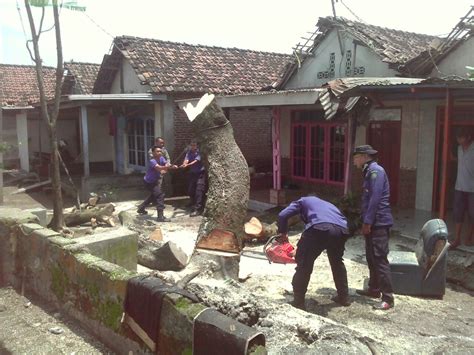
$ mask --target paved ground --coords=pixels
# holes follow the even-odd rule
[[[0,354],[105,354],[112,353],[109,349],[77,325],[75,321],[60,313],[51,305],[34,298],[23,297],[10,287],[0,288]]]

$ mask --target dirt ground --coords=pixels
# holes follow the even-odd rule
[[[22,296],[10,287],[0,288],[0,354],[108,354],[112,354],[110,350],[81,328],[76,322],[65,315],[57,311],[53,305],[46,303],[31,295]]]
[[[317,259],[307,295],[306,312],[291,307],[288,303],[292,298],[291,281],[294,271],[294,265],[269,264],[262,252],[262,245],[248,245],[243,251],[240,264],[239,282],[212,279],[208,264],[202,273],[188,284],[187,288],[196,293],[203,302],[244,323],[254,327],[265,335],[267,348],[270,354],[321,353],[457,353],[461,354],[474,353],[474,293],[449,283],[443,300],[396,295],[395,308],[386,312],[372,310],[373,300],[355,295],[355,289],[363,287],[368,275],[362,237],[354,237],[347,242],[345,255],[350,291],[353,303],[350,307],[341,307],[329,300],[335,291],[328,261],[325,253]],[[168,200],[165,215],[172,218],[172,222],[157,224],[154,220],[156,213],[149,207],[149,216],[137,216],[135,212],[138,201],[116,203],[116,213],[126,210],[136,217],[137,229],[145,235],[159,226],[165,240],[172,240],[185,250],[192,251],[201,217],[190,217],[184,207],[187,200]],[[391,250],[412,250],[415,242],[399,237],[391,239]],[[191,265],[180,272],[163,272],[170,280],[176,280],[195,270],[196,265]],[[40,323],[46,340],[53,335],[48,334],[49,321],[54,320],[54,316],[47,315],[32,325]],[[290,240],[296,244],[301,231],[297,224],[290,235]],[[106,351],[98,345],[91,344],[91,353]],[[23,312],[25,307],[20,301],[16,307]],[[151,272],[143,267],[139,267],[139,272]],[[258,214],[250,211],[249,217]],[[98,227],[98,231],[109,227]],[[267,222],[272,217],[266,216]]]
[[[292,299],[291,280],[295,265],[269,264],[263,256],[261,245],[248,246],[244,249],[240,264],[240,282],[228,282],[213,279],[204,273],[190,283],[187,288],[195,292],[203,301],[242,322],[254,326],[265,335],[269,352],[282,354],[313,351],[360,353],[474,353],[474,293],[450,283],[442,300],[396,295],[394,309],[385,312],[372,310],[374,300],[356,295],[355,289],[363,287],[368,275],[364,251],[363,239],[359,236],[349,240],[346,245],[345,259],[352,302],[351,307],[341,307],[329,300],[335,290],[327,257],[324,253],[317,259],[307,295],[307,312],[295,309],[287,303]],[[173,222],[160,225],[165,239],[173,240],[186,249],[192,248],[201,217],[190,218],[177,203],[167,207],[166,215],[173,218]],[[391,241],[390,250],[413,250],[415,242],[395,236]],[[290,239],[295,245],[300,235],[301,226],[295,226]],[[185,269],[178,274],[170,273],[174,278],[190,271]]]

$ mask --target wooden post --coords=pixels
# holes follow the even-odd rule
[[[277,190],[281,190],[281,161],[280,138],[280,127],[281,113],[279,107],[274,107],[273,111],[272,128],[272,140],[273,162],[273,189]]]
[[[81,105],[81,126],[82,150],[84,169],[84,177],[88,177],[90,175],[89,164],[89,157],[88,134],[88,125],[87,108],[85,105]]]
[[[446,197],[448,178],[448,164],[449,154],[450,122],[450,118],[452,106],[452,98],[449,89],[446,89],[446,100],[444,116],[444,131],[442,153],[442,163],[441,182],[440,205],[439,214],[439,218],[444,220],[446,215]]]
[[[354,121],[356,118],[352,112],[348,118],[348,122],[346,135],[347,143],[347,149],[345,165],[344,188],[344,196],[351,192],[352,178],[352,152],[354,147],[355,139],[355,132],[356,126]]]

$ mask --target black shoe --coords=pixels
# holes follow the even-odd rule
[[[373,304],[373,309],[380,310],[388,310],[394,307],[394,302],[390,302],[382,301],[378,303],[374,305]]]
[[[381,296],[381,292],[379,291],[375,291],[368,289],[359,289],[361,290],[356,290],[356,293],[360,295],[372,298],[380,298]]]
[[[294,307],[300,309],[304,311],[306,311],[306,309],[304,301],[303,302],[294,300],[293,301],[289,303]]]
[[[144,208],[140,208],[137,210],[137,214],[142,215],[147,215],[148,213]]]
[[[331,299],[332,301],[341,305],[345,307],[347,307],[351,305],[351,303],[348,296],[342,297],[341,297],[338,295],[331,297]]]
[[[195,210],[190,213],[190,217],[193,217],[198,216],[202,214],[199,210]]]
[[[171,222],[171,219],[164,217],[164,215],[162,210],[158,210],[157,215],[157,221],[160,222]]]

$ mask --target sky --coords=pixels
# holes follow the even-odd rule
[[[171,1],[155,0],[78,0],[79,4],[86,7],[85,13],[62,9],[60,15],[64,60],[80,62],[101,63],[104,54],[110,53],[113,36],[128,35],[176,42],[284,53],[290,54],[293,47],[314,30],[319,17],[332,16],[331,0],[199,0],[175,0]],[[474,0],[433,1],[429,0],[335,0],[336,15],[374,25],[406,31],[442,36],[447,35],[474,4]],[[31,36],[23,0],[0,0],[0,63],[17,64],[32,64],[25,43]],[[45,65],[56,66],[56,58],[54,30],[41,35],[40,51]],[[48,28],[53,24],[52,9],[47,7],[44,28]],[[41,10],[34,8],[35,21],[39,22]]]

